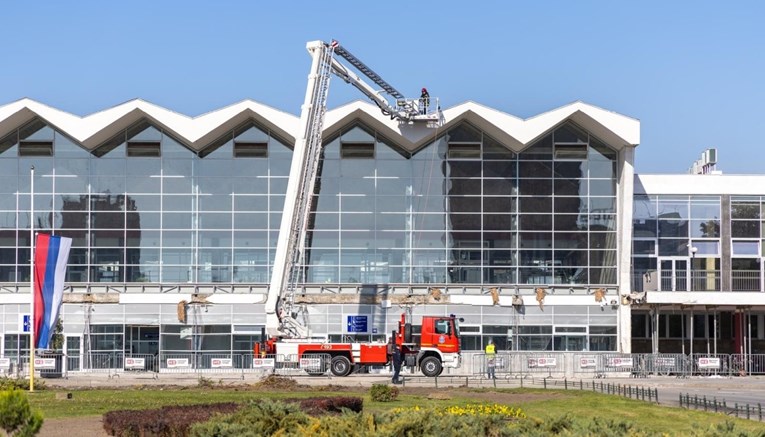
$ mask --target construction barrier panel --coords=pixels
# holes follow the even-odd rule
[[[540,376],[544,375],[550,377],[554,375],[565,375],[565,355],[562,353],[557,354],[553,353],[521,353],[520,360],[519,372],[521,376],[530,375],[536,375]]]

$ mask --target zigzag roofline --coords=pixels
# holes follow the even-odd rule
[[[148,119],[194,150],[201,150],[229,130],[249,119],[253,119],[271,129],[287,141],[293,141],[299,128],[299,117],[258,102],[248,99],[193,117],[185,115],[140,99],[134,99],[86,116],[78,116],[49,106],[26,97],[0,107],[0,138],[36,117],[40,117],[91,151],[127,127],[142,119]],[[435,130],[421,125],[402,124],[382,114],[377,107],[367,102],[354,101],[328,111],[326,115],[324,135],[329,136],[353,122],[360,121],[380,131],[388,138],[410,151],[416,150],[434,138],[439,132],[457,125],[461,121],[469,121],[493,136],[514,151],[520,151],[540,137],[567,120],[574,121],[616,149],[638,145],[640,138],[640,123],[637,119],[579,101],[573,102],[543,113],[524,119],[472,101],[468,101],[443,110],[443,126]]]

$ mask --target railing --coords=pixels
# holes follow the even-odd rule
[[[688,271],[682,270],[677,271],[665,270],[659,270],[658,291],[692,291],[696,292],[713,291],[722,291],[721,270],[692,270]],[[732,291],[761,291],[760,274],[756,271],[731,271],[732,287]],[[644,286],[644,276],[646,272],[632,273],[632,287],[633,291],[640,292],[645,291]]]
[[[609,352],[566,353],[562,352],[535,353],[525,352],[500,352],[495,355],[493,371],[497,378],[570,377],[601,378],[625,376],[640,378],[663,376],[670,376],[678,378],[718,376],[733,377],[756,375],[765,375],[765,354],[736,355],[716,354],[697,354],[691,355],[666,353],[652,354],[628,354]],[[465,368],[456,370],[464,374],[470,374],[487,378],[491,362],[484,353],[465,353]]]
[[[759,271],[751,271],[735,270],[731,272],[731,287],[732,291],[762,291],[760,278],[761,276]]]
[[[717,291],[721,290],[721,272],[718,270],[690,270],[691,291]]]
[[[754,420],[763,421],[763,412],[762,403],[758,402],[757,404],[739,403],[728,404],[725,399],[718,400],[716,397],[707,398],[706,394],[701,396],[679,393],[679,404],[681,408],[702,410],[709,412],[721,413],[729,415],[734,415],[738,418],[745,418],[749,420]]]

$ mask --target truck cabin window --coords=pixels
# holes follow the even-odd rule
[[[451,335],[450,332],[450,321],[448,320],[438,320],[435,324],[435,333],[438,334]]]

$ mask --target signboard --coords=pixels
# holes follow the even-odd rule
[[[270,368],[273,369],[275,365],[275,359],[273,358],[253,358],[252,367],[258,369],[266,368]]]
[[[166,367],[169,368],[185,368],[189,367],[189,359],[187,358],[168,358],[170,359],[166,359]]]
[[[312,357],[308,358],[301,358],[299,361],[299,365],[301,369],[308,371],[323,371],[322,364],[322,359],[317,357]]]
[[[145,367],[145,358],[140,358],[126,357],[125,360],[124,368],[127,369],[144,369]]]
[[[31,315],[29,314],[20,314],[19,317],[19,330],[23,333],[27,333],[31,332]]]
[[[607,367],[624,368],[633,368],[633,359],[630,357],[609,357],[607,360]]]
[[[597,367],[597,358],[595,357],[581,357],[580,360],[580,368],[593,368]]]
[[[368,328],[368,316],[347,316],[347,333],[366,333]]]
[[[704,357],[698,359],[698,369],[720,369],[721,365],[721,361],[720,358]]]
[[[543,357],[539,358],[528,358],[528,368],[553,367],[557,367],[557,359],[553,357]]]
[[[233,367],[233,363],[231,358],[215,358],[211,359],[211,367],[214,368],[229,368]]]
[[[0,358],[0,369],[5,370],[10,370],[11,360],[10,358]]]
[[[34,361],[34,365],[36,369],[55,369],[56,367],[56,359],[54,358],[35,358]]]
[[[676,359],[673,357],[658,357],[654,359],[654,366],[658,368],[674,368],[676,364]]]

